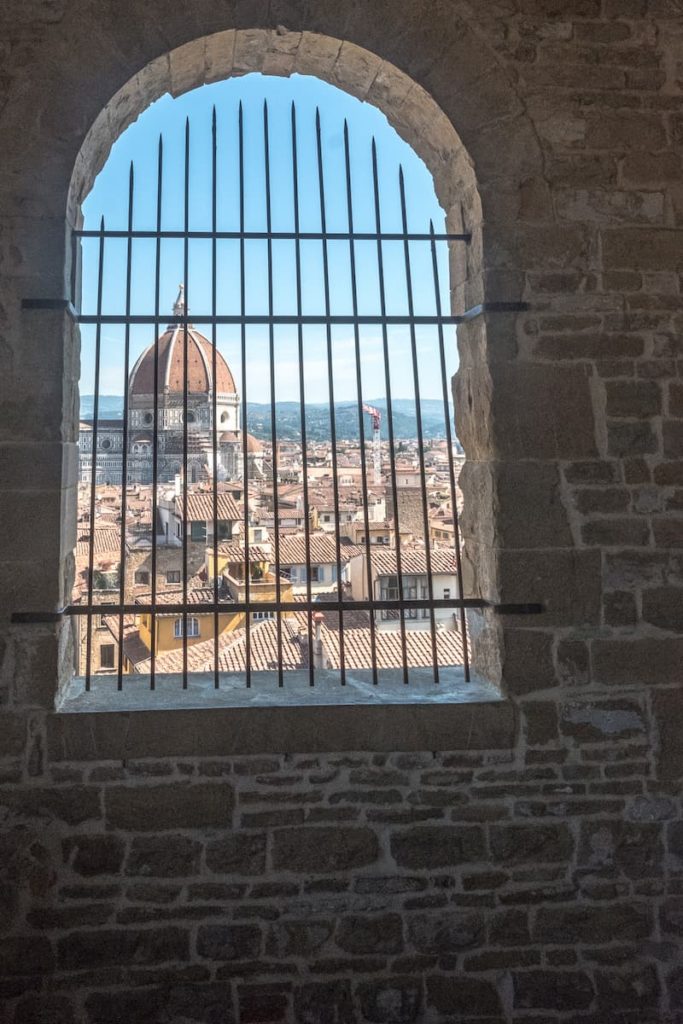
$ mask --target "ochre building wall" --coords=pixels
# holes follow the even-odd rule
[[[8,0],[2,7],[0,219],[0,818],[2,822],[0,988],[4,1019],[13,1024],[417,1022],[667,1024],[683,1021],[683,827],[680,820],[683,632],[683,421],[681,273],[683,25],[675,0],[334,0],[239,2]],[[65,629],[10,624],[12,612],[59,608],[70,588],[75,515],[78,358],[73,328],[63,311],[22,311],[21,299],[65,296],[67,224],[78,216],[71,178],[88,183],[108,145],[81,147],[103,108],[100,139],[110,137],[156,93],[197,85],[196,45],[168,60],[164,54],[218,33],[203,49],[203,81],[230,68],[316,73],[378,103],[430,164],[451,223],[477,228],[468,264],[454,265],[454,303],[527,301],[528,313],[487,314],[460,332],[459,431],[468,459],[462,478],[468,568],[475,591],[506,601],[544,601],[546,612],[533,620],[507,618],[493,632],[488,664],[506,694],[504,729],[473,707],[471,726],[421,749],[372,751],[367,729],[354,752],[347,717],[341,752],[267,752],[232,757],[223,749],[231,734],[151,725],[141,740],[139,719],[109,724],[105,715],[87,736],[50,709],[69,654]],[[453,164],[428,131],[436,124],[423,88],[458,132],[477,188],[459,199]]]

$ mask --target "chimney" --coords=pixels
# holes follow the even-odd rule
[[[315,669],[324,669],[326,666],[326,662],[321,634],[321,626],[325,616],[320,612],[315,612],[312,617],[314,625],[313,658],[313,664]]]

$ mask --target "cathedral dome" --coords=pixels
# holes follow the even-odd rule
[[[184,343],[185,331],[183,325],[173,324],[158,338],[158,361],[157,390],[159,394],[184,394]],[[187,395],[207,395],[212,392],[214,347],[211,342],[192,326],[187,326]],[[154,394],[155,343],[152,343],[139,357],[130,374],[129,391],[130,396],[149,396]],[[237,394],[233,376],[224,357],[215,350],[217,395]],[[185,314],[185,306],[182,286],[172,312],[179,317]]]

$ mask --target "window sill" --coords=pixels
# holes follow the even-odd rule
[[[456,670],[436,688],[428,671],[419,680],[414,669],[410,686],[404,686],[398,673],[387,673],[376,688],[364,673],[348,673],[346,688],[339,687],[338,673],[316,672],[316,687],[309,688],[307,673],[287,673],[284,689],[278,689],[276,673],[253,673],[251,690],[246,690],[242,676],[221,675],[221,687],[216,691],[212,674],[190,676],[187,690],[182,690],[182,676],[166,676],[157,680],[157,689],[150,694],[147,677],[125,676],[123,691],[116,691],[113,677],[93,679],[90,693],[84,693],[82,680],[72,680],[56,712],[48,716],[48,743],[53,760],[86,760],[173,756],[204,757],[259,753],[300,753],[332,751],[397,751],[513,748],[516,730],[514,708],[492,685],[479,682],[464,683],[461,670]]]

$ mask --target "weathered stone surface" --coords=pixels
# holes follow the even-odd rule
[[[645,637],[636,639],[596,640],[593,644],[593,663],[594,677],[597,682],[614,685],[639,685],[672,683],[680,681],[680,668],[683,663],[683,638],[658,638]]]
[[[123,862],[125,845],[120,837],[107,834],[101,835],[84,835],[64,840],[62,845],[65,860],[78,874],[87,877],[118,873]]]
[[[463,949],[482,944],[484,937],[484,921],[482,916],[475,912],[447,910],[438,912],[411,915],[408,922],[408,934],[410,942],[420,952],[440,955],[456,952]]]
[[[650,936],[652,928],[652,914],[646,903],[635,901],[631,903],[610,903],[603,905],[568,905],[539,908],[533,933],[534,942],[548,942],[560,945],[579,943],[589,943],[610,942],[617,938],[622,941],[642,940]]]
[[[364,1018],[376,1024],[408,1024],[419,1019],[422,999],[421,985],[412,978],[393,977],[379,981],[363,982],[357,986],[356,992]]]
[[[658,1004],[660,987],[656,969],[653,965],[640,965],[620,970],[601,971],[597,973],[596,980],[598,1003],[603,1012],[613,1014],[621,1009],[625,1012],[633,1012],[637,1007],[647,1012]]]
[[[484,844],[482,828],[473,826],[451,827],[437,827],[419,826],[408,830],[394,832],[391,838],[391,852],[398,866],[412,868],[424,868],[445,867],[478,860],[484,856]]]
[[[0,976],[5,977],[16,975],[33,975],[40,976],[45,972],[50,972],[54,966],[54,956],[52,946],[46,937],[39,936],[11,936],[3,939],[0,950]]]
[[[371,954],[375,955],[399,953],[403,945],[401,917],[397,914],[374,915],[356,915],[341,919],[335,937],[336,944],[346,952],[355,955]]]
[[[329,942],[334,930],[334,922],[330,920],[313,919],[305,921],[293,920],[284,920],[273,923],[270,929],[267,950],[281,957],[294,956],[300,956],[310,958]]]
[[[636,701],[618,699],[613,700],[569,701],[561,705],[560,716],[560,731],[565,735],[585,743],[628,738],[645,733],[645,721],[642,708]]]
[[[307,828],[278,830],[274,833],[272,856],[275,869],[291,872],[322,873],[351,870],[374,862],[378,858],[379,849],[376,834],[368,829],[341,827],[336,829],[328,828]]]
[[[265,869],[266,847],[266,837],[264,833],[253,833],[239,834],[227,835],[207,843],[206,854],[206,860],[207,866],[211,871],[219,873],[241,875],[262,875]]]
[[[637,823],[599,819],[582,823],[578,857],[579,866],[593,868],[611,868],[634,879],[661,874],[663,849],[661,837],[661,825],[653,823]]]
[[[57,963],[61,969],[73,971],[91,968],[129,964],[148,965],[163,963],[170,960],[184,962],[189,954],[189,939],[186,931],[178,927],[162,927],[154,929],[128,929],[73,932],[57,940]]]
[[[261,931],[257,926],[249,925],[206,925],[199,928],[197,936],[197,951],[200,957],[217,961],[238,960],[248,960],[259,956],[261,949]]]
[[[557,705],[551,702],[537,701],[526,701],[523,706],[523,714],[526,725],[526,735],[527,743],[532,746],[539,745],[544,745],[556,739],[558,734],[558,722]]]
[[[41,819],[47,824],[52,821],[60,821],[72,826],[101,817],[100,796],[98,789],[89,787],[71,786],[59,788],[26,787],[19,789],[4,787],[0,790],[0,805],[10,817],[19,820],[23,818]]]
[[[153,877],[193,876],[198,870],[202,844],[183,836],[165,836],[163,837],[134,837],[126,863],[126,874]]]
[[[231,787],[225,783],[217,784],[204,783],[184,786],[172,785],[136,787],[111,787],[105,793],[105,811],[107,823],[113,827],[145,832],[183,828],[226,827],[230,825],[233,805],[233,795]]]
[[[60,995],[29,995],[19,1002],[15,1011],[14,1024],[75,1024],[76,1019],[73,1006],[68,997]]]
[[[295,989],[293,1000],[295,1019],[303,1024],[329,1024],[354,1024],[354,1009],[350,983],[344,980],[333,982],[309,982]]]
[[[574,971],[539,971],[534,970],[513,973],[514,1001],[515,1008],[546,1009],[562,1011],[587,1009],[593,1001],[594,991],[590,978],[587,973]]]
[[[495,863],[504,864],[531,862],[543,862],[565,861],[570,857],[573,850],[573,838],[566,825],[504,825],[490,827],[490,844],[492,857]]]
[[[427,1004],[438,1012],[449,1015],[457,1014],[464,1019],[474,1013],[482,1017],[487,1016],[497,1017],[501,1012],[501,1005],[499,995],[493,982],[474,978],[435,975],[426,978],[427,994]]]

